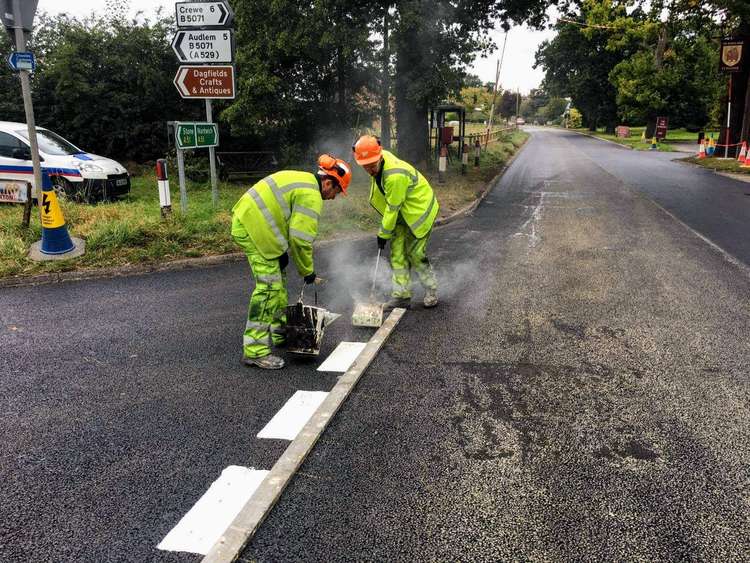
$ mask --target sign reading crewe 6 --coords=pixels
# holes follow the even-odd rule
[[[227,3],[223,1],[211,1],[207,2],[176,2],[175,8],[177,28],[189,28],[196,27],[200,28],[211,27],[221,27],[228,26],[232,23],[234,15],[231,9]]]
[[[233,99],[235,94],[234,67],[230,65],[224,66],[180,66],[174,80],[174,84],[183,98],[208,99]]]
[[[214,123],[177,122],[175,126],[177,148],[181,149],[202,148],[207,147],[218,146],[219,142],[218,129],[217,125]]]

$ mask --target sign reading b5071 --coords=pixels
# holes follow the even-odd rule
[[[197,2],[179,2],[175,3],[176,21],[177,27],[182,28],[186,28],[197,27],[201,28],[212,27],[228,27],[232,23],[234,15],[228,4],[224,1],[220,0],[215,1]]]
[[[203,148],[206,147],[218,146],[219,142],[218,131],[218,126],[214,123],[177,122],[175,126],[176,142],[179,149]]]

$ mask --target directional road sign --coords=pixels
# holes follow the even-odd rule
[[[180,66],[174,80],[174,84],[183,98],[200,99],[235,99],[234,67],[230,65],[222,66],[214,65],[212,66]]]
[[[22,70],[34,72],[36,66],[35,59],[33,53],[29,52],[13,52],[8,57],[8,62],[11,68],[12,69],[17,72]]]
[[[0,0],[0,20],[7,29],[11,29],[20,28],[28,32],[32,31],[34,17],[37,9],[38,0]],[[16,15],[20,16],[17,19]]]
[[[233,35],[231,30],[187,30],[177,32],[171,45],[180,62],[187,63],[233,63]]]
[[[186,149],[218,146],[219,142],[218,127],[216,123],[192,122],[175,122],[176,142],[179,149]]]
[[[179,2],[175,3],[176,21],[177,27],[184,28],[228,27],[232,22],[234,17],[234,13],[226,2],[219,0],[220,1],[197,2]]]

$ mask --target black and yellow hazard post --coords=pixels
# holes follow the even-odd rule
[[[69,235],[61,209],[48,172],[43,169],[42,174],[42,186],[41,199],[38,195],[42,230],[42,239],[31,246],[29,257],[33,260],[38,261],[59,260],[72,258],[80,256],[85,253],[85,242]]]
[[[657,150],[658,146],[658,144],[656,136],[655,136],[653,137],[652,138],[651,145],[649,149],[650,150]]]

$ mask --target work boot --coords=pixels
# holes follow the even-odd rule
[[[437,289],[426,289],[423,303],[425,308],[432,308],[437,306],[438,302]]]
[[[384,304],[384,310],[391,310],[395,308],[400,308],[409,309],[411,304],[411,297],[392,297],[389,301]]]
[[[274,370],[281,369],[285,366],[285,361],[280,357],[270,354],[265,356],[256,358],[249,358],[247,357],[243,358],[243,363],[248,366]]]

